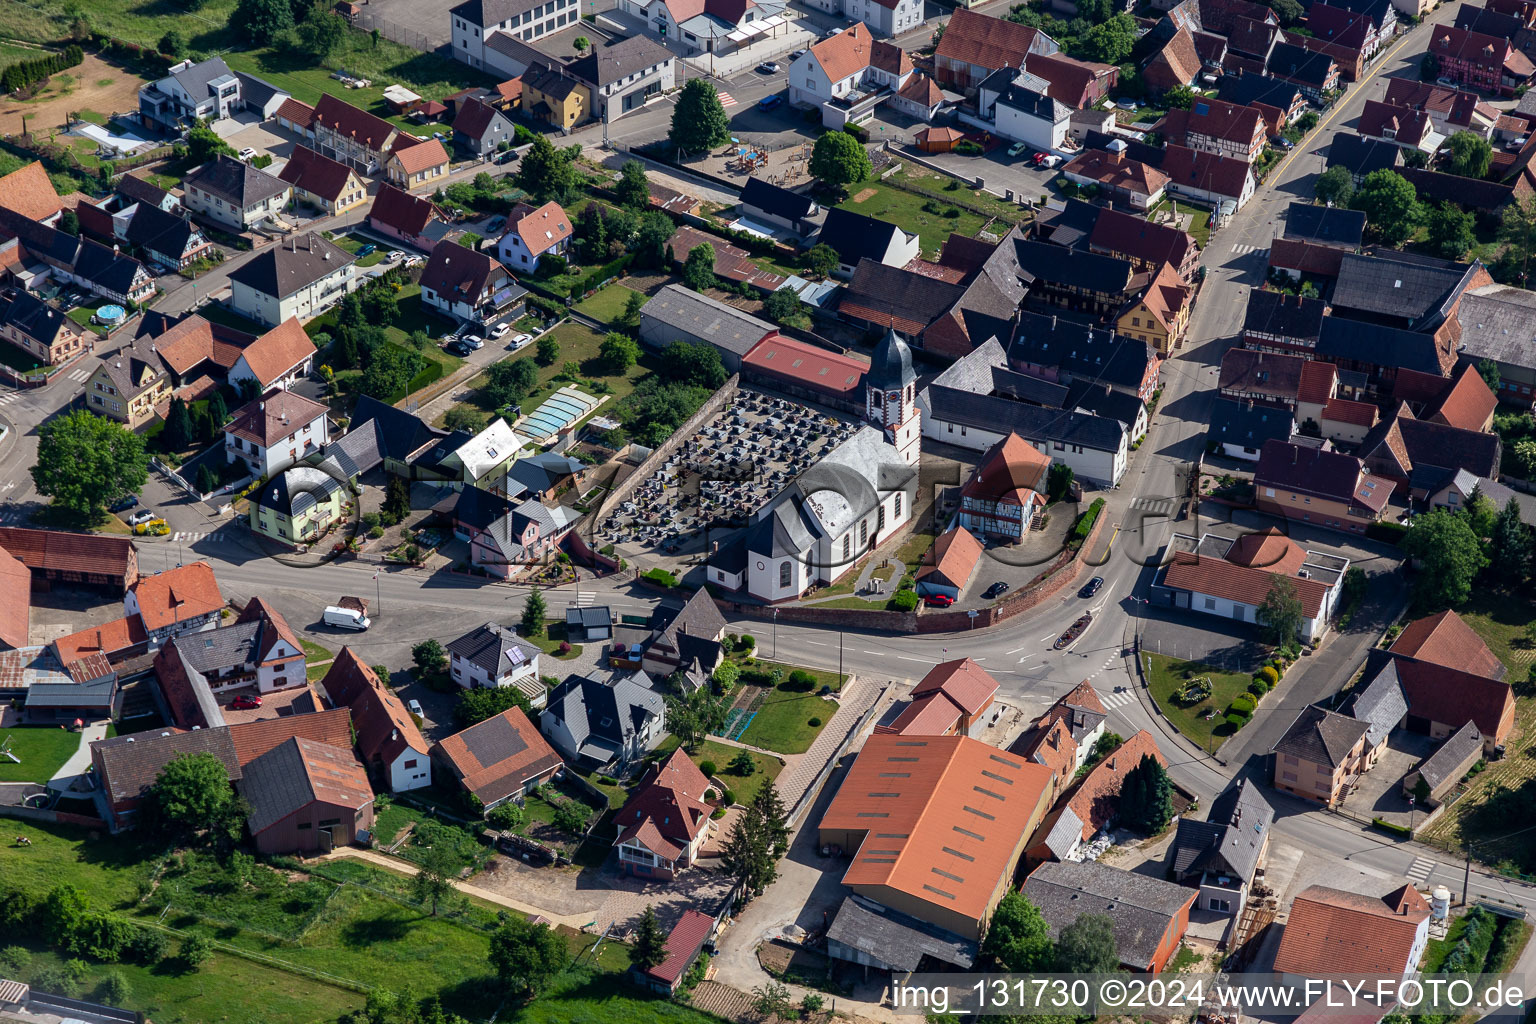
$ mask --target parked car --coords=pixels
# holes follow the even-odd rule
[[[1021,155],[1028,149],[1028,145],[1023,142],[1017,142],[1007,150],[1009,157],[1017,157]]]
[[[1080,596],[1087,598],[1094,596],[1102,587],[1104,583],[1104,579],[1096,575],[1086,583],[1080,590]]]
[[[1047,154],[1041,164],[1043,167],[1053,169],[1061,164],[1062,160],[1060,156],[1053,154]]]
[[[485,228],[487,232],[499,232],[506,222],[505,216],[497,215],[487,222]]]
[[[821,37],[824,39],[829,39],[843,32],[845,28],[841,27],[837,27],[828,32],[825,36]]]
[[[447,136],[441,132],[433,132],[433,138],[441,142],[447,140]]]
[[[238,155],[238,159],[242,161],[248,161],[254,158],[258,154],[254,148],[246,147],[239,151]]]
[[[515,351],[533,341],[531,334],[521,333],[512,338],[508,345],[509,350]]]
[[[469,356],[474,349],[461,340],[454,340],[444,346],[444,350],[450,354],[463,358]]]
[[[109,510],[115,513],[125,511],[134,507],[138,504],[138,498],[134,495],[129,495],[114,503]]]
[[[775,74],[782,70],[781,66],[778,62],[768,61],[759,64],[756,69],[759,73],[768,74]]]
[[[1037,151],[1032,156],[1031,161],[1035,167],[1042,166],[1049,155],[1049,153]]]
[[[791,61],[797,60],[809,51],[805,49],[797,49],[790,54]]]
[[[1010,585],[1006,582],[998,581],[986,589],[983,596],[989,600],[997,597],[1006,592],[1010,589]]]
[[[495,326],[489,333],[491,338],[500,338],[507,334],[510,329],[510,325],[504,322]]]
[[[947,607],[951,606],[955,603],[955,599],[949,595],[941,594],[933,594],[925,597],[925,603],[931,607]]]
[[[237,710],[247,710],[260,708],[262,704],[262,698],[258,695],[239,695],[231,703],[231,708]]]
[[[152,511],[147,509],[143,509],[132,514],[127,520],[130,525],[137,525],[148,522],[156,518],[156,514]]]
[[[1282,135],[1276,135],[1270,140],[1273,144],[1285,150],[1289,150],[1293,148],[1291,141]]]
[[[360,248],[355,255],[360,258],[370,255],[377,250],[377,246],[371,243],[367,243]]]
[[[412,699],[407,702],[407,708],[411,713],[419,718],[426,718],[422,707],[418,700]]]
[[[759,100],[757,106],[760,111],[769,111],[774,109],[780,105],[783,101],[782,95],[778,94],[772,94]]]
[[[399,262],[405,258],[405,253],[398,250],[393,250],[386,254],[386,260],[393,262]]]

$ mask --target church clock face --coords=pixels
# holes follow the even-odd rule
[[[887,392],[887,400],[891,402],[899,401],[900,397],[900,392],[896,391]]]

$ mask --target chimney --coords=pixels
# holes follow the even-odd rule
[[[398,740],[399,736],[398,728],[392,728],[391,740],[394,741]]]

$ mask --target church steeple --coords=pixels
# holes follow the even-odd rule
[[[882,428],[888,442],[894,446],[908,465],[917,464],[920,447],[920,415],[915,404],[916,375],[909,346],[893,329],[888,329],[886,335],[876,347],[866,379],[866,419],[872,424]]]

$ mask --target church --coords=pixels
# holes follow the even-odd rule
[[[916,378],[909,346],[893,331],[888,331],[876,349],[865,382],[865,413],[868,423],[791,483],[753,516],[735,551],[718,566],[711,560],[710,581],[745,590],[760,601],[777,602],[795,599],[811,586],[833,584],[854,568],[862,558],[900,530],[910,520],[917,492],[921,426],[916,400]]]

